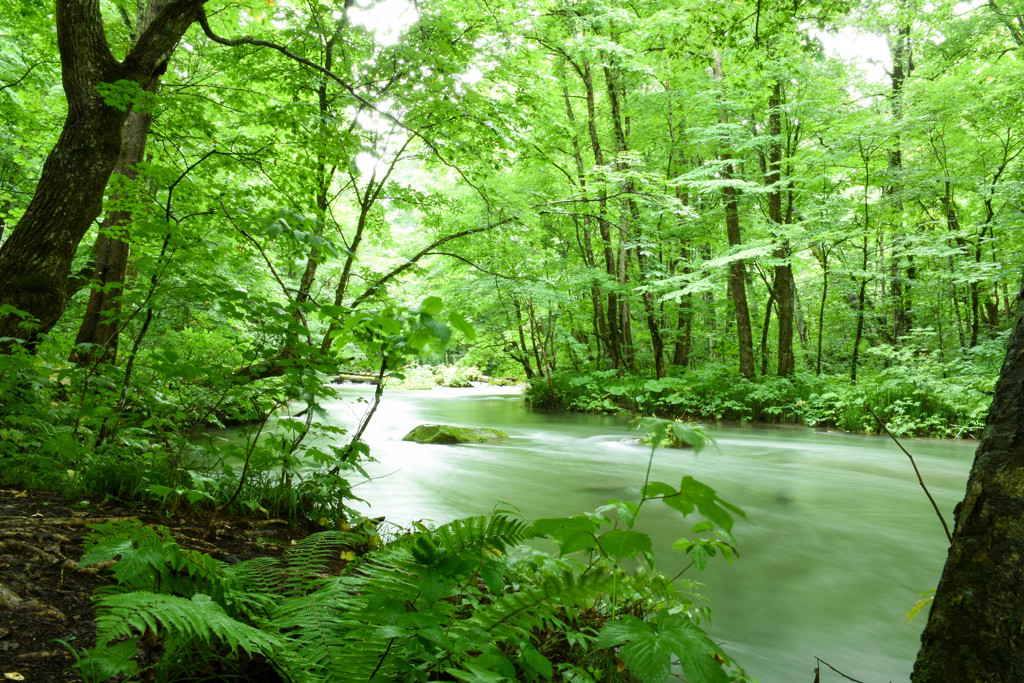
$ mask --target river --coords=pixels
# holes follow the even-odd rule
[[[817,656],[854,679],[867,682],[908,680],[927,612],[908,624],[905,615],[923,591],[935,588],[945,558],[946,540],[939,521],[918,484],[908,459],[886,438],[786,427],[708,425],[715,442],[696,456],[692,451],[658,450],[651,479],[678,483],[683,474],[691,474],[747,513],[734,527],[741,556],[730,565],[715,557],[697,578],[712,609],[711,635],[756,678],[765,683],[813,680]],[[511,389],[479,388],[387,393],[364,438],[377,461],[367,468],[375,480],[357,487],[367,513],[401,524],[423,519],[436,523],[491,511],[497,500],[515,506],[528,518],[570,515],[592,510],[611,498],[637,501],[650,449],[635,443],[638,433],[620,417],[535,413],[524,407],[519,393]],[[962,496],[976,443],[909,439],[904,442],[915,457],[927,485],[952,526],[952,509]],[[435,446],[400,441],[411,428],[423,422],[495,427],[509,432],[509,440],[483,445]],[[655,505],[645,508],[641,528],[653,537],[660,569],[668,574],[687,563],[670,546],[696,522]],[[326,406],[337,423],[352,426],[367,405],[352,400],[372,395],[367,387],[344,386],[341,399]],[[823,665],[821,681],[845,680]]]

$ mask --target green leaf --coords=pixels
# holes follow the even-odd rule
[[[679,440],[692,446],[697,453],[706,445],[706,440],[699,430],[693,426],[677,422],[671,422],[671,428],[675,435]]]
[[[522,657],[524,661],[530,668],[539,675],[541,680],[548,681],[553,680],[553,666],[549,659],[536,650],[532,645],[526,644],[522,650]]]
[[[645,497],[659,497],[668,506],[678,511],[685,516],[697,510],[707,519],[726,531],[731,531],[733,523],[732,513],[745,517],[745,513],[739,508],[721,499],[712,488],[688,475],[682,479],[678,490],[662,482],[653,482],[643,489]]]
[[[447,345],[451,337],[451,330],[442,323],[429,317],[422,316],[422,322],[425,328],[429,330],[432,335],[443,345]]]
[[[129,679],[138,670],[138,665],[134,658],[138,651],[138,638],[133,638],[114,645],[101,646],[87,651],[79,664],[80,673],[88,680],[108,680],[119,674],[123,674]]]
[[[650,442],[654,448],[660,445],[665,438],[671,425],[675,424],[670,420],[649,417],[638,420],[638,429],[646,434],[650,435]]]
[[[560,554],[564,556],[577,552],[594,549],[598,549],[598,542],[593,533],[581,532],[564,535],[560,548]]]
[[[439,315],[443,307],[443,300],[435,296],[430,296],[423,301],[420,307],[421,312],[428,314],[426,315],[434,316]]]
[[[503,675],[482,668],[466,662],[463,666],[464,670],[450,668],[444,669],[447,673],[457,680],[475,683],[503,683],[507,680]]]
[[[599,536],[598,540],[602,549],[613,558],[631,558],[640,553],[649,553],[653,550],[650,537],[646,534],[631,530],[619,529],[612,529]]]
[[[694,683],[727,683],[729,679],[716,659],[715,654],[721,655],[717,646],[693,621],[681,614],[672,614],[663,609],[655,621],[645,622],[631,615],[625,615],[618,620],[607,623],[598,634],[594,645],[599,648],[620,646],[619,652],[626,666],[643,681],[664,681],[670,673],[672,654],[679,658],[688,680]]]
[[[649,483],[643,490],[642,494],[644,498],[648,498],[652,497],[661,496],[673,495],[677,493],[676,489],[664,482],[657,481]]]
[[[535,521],[531,531],[537,535],[550,537],[560,543],[560,555],[566,555],[576,552],[598,548],[598,543],[595,537],[597,523],[581,515],[568,518],[549,518]]]
[[[444,577],[440,572],[431,567],[426,567],[419,570],[416,582],[421,591],[421,595],[429,605],[446,597],[449,593]]]
[[[424,329],[420,329],[413,332],[409,337],[407,343],[413,349],[418,352],[435,337]]]
[[[472,325],[460,314],[453,311],[448,316],[449,324],[464,335],[471,341],[476,339],[476,332]]]

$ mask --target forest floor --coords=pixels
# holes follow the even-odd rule
[[[62,641],[79,651],[92,647],[95,641],[95,623],[91,597],[98,588],[113,582],[104,567],[76,567],[83,553],[83,537],[90,532],[90,526],[108,521],[134,519],[165,526],[183,548],[200,550],[229,563],[261,556],[278,556],[293,541],[306,536],[309,530],[291,528],[285,520],[236,519],[194,515],[166,516],[144,509],[131,508],[117,502],[103,504],[69,501],[59,493],[0,489],[0,680],[21,680],[39,683],[82,680],[73,666],[75,658]]]

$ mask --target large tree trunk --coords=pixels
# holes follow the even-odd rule
[[[968,481],[965,498],[957,508],[952,544],[922,639],[922,645],[911,680],[919,682],[941,681],[1005,683],[1024,681],[1024,516],[1024,386],[1024,287],[1018,297],[1016,321],[988,417],[987,423]]]
[[[72,360],[76,362],[116,358],[120,325],[121,300],[130,248],[125,238],[135,217],[131,210],[120,208],[108,212],[102,224],[92,251],[92,268],[90,297],[75,341],[76,349],[72,351]],[[123,176],[130,182],[137,179],[136,165],[143,160],[152,116],[149,112],[132,111],[128,116],[122,131],[122,150],[112,174]],[[133,42],[149,27],[162,6],[155,0],[137,0]],[[144,88],[146,92],[155,92],[159,85],[159,76],[154,76]],[[111,194],[115,203],[124,199],[121,188]],[[79,351],[80,345],[90,345],[86,351]]]
[[[791,263],[774,267],[774,289],[777,301],[778,311],[778,353],[777,376],[789,376],[793,374],[795,369],[795,356],[793,346],[796,292]],[[790,257],[788,245],[784,245],[774,252],[777,259],[786,259]]]
[[[125,239],[134,216],[131,210],[118,209],[108,213],[103,222],[92,251],[93,272],[90,278],[91,293],[75,342],[76,346],[91,345],[86,351],[73,351],[72,360],[78,362],[116,358],[120,323],[121,300],[129,253],[129,244]],[[122,153],[112,174],[124,176],[129,182],[136,180],[135,165],[142,160],[151,119],[151,115],[132,112],[124,126]],[[123,199],[119,191],[112,197],[115,201]]]
[[[729,265],[729,290],[734,306],[734,310],[737,326],[737,337],[739,349],[740,372],[743,377],[752,378],[755,372],[752,331],[745,287],[745,265],[743,259],[735,259]],[[727,234],[730,246],[739,246],[741,242],[738,208],[737,189],[726,186],[723,190],[724,197]],[[730,165],[725,175],[732,178],[732,169]],[[723,159],[729,160],[728,155],[723,155]]]
[[[145,88],[163,67],[178,40],[195,18],[204,0],[169,0],[121,63],[116,62],[107,44],[98,0],[58,0],[56,8],[57,37],[62,64],[62,81],[69,108],[60,137],[44,164],[35,194],[20,221],[0,249],[0,305],[11,305],[31,315],[38,323],[30,332],[21,327],[17,315],[0,315],[0,338],[11,337],[33,341],[51,328],[65,309],[70,265],[81,240],[101,210],[106,185],[122,150],[122,129],[129,112],[107,104],[95,86],[125,80]]]

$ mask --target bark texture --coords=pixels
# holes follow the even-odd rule
[[[1018,302],[1016,321],[988,417],[986,428],[975,457],[964,500],[958,505],[952,543],[924,633],[912,680],[918,683],[945,681],[998,683],[1024,681],[1024,310],[1022,289]]]
[[[131,211],[123,208],[107,212],[92,251],[91,293],[75,342],[76,348],[70,358],[79,363],[116,357],[119,337],[121,303],[130,247],[127,238],[130,226],[135,217]],[[137,179],[136,165],[143,160],[152,115],[148,112],[132,111],[128,116],[123,128],[121,153],[112,174],[124,176],[129,182]],[[140,35],[151,24],[160,8],[159,2],[139,0],[137,4],[135,36]],[[155,92],[159,84],[159,76],[154,76],[144,88],[145,92]],[[115,190],[111,197],[115,202],[127,199],[120,190]],[[78,345],[91,344],[87,351],[81,351]]]
[[[130,111],[106,103],[97,88],[99,84],[127,81],[145,88],[163,66],[177,42],[195,18],[204,0],[168,0],[122,62],[117,62],[110,51],[103,28],[99,0],[58,0],[56,7],[57,36],[62,66],[62,81],[69,108],[60,137],[44,163],[37,189],[24,214],[0,250],[0,305],[12,305],[38,320],[35,330],[21,328],[18,317],[10,314],[0,316],[0,338],[13,337],[30,341],[53,326],[65,309],[70,266],[80,241],[101,210],[106,185],[122,150],[122,129]]]

